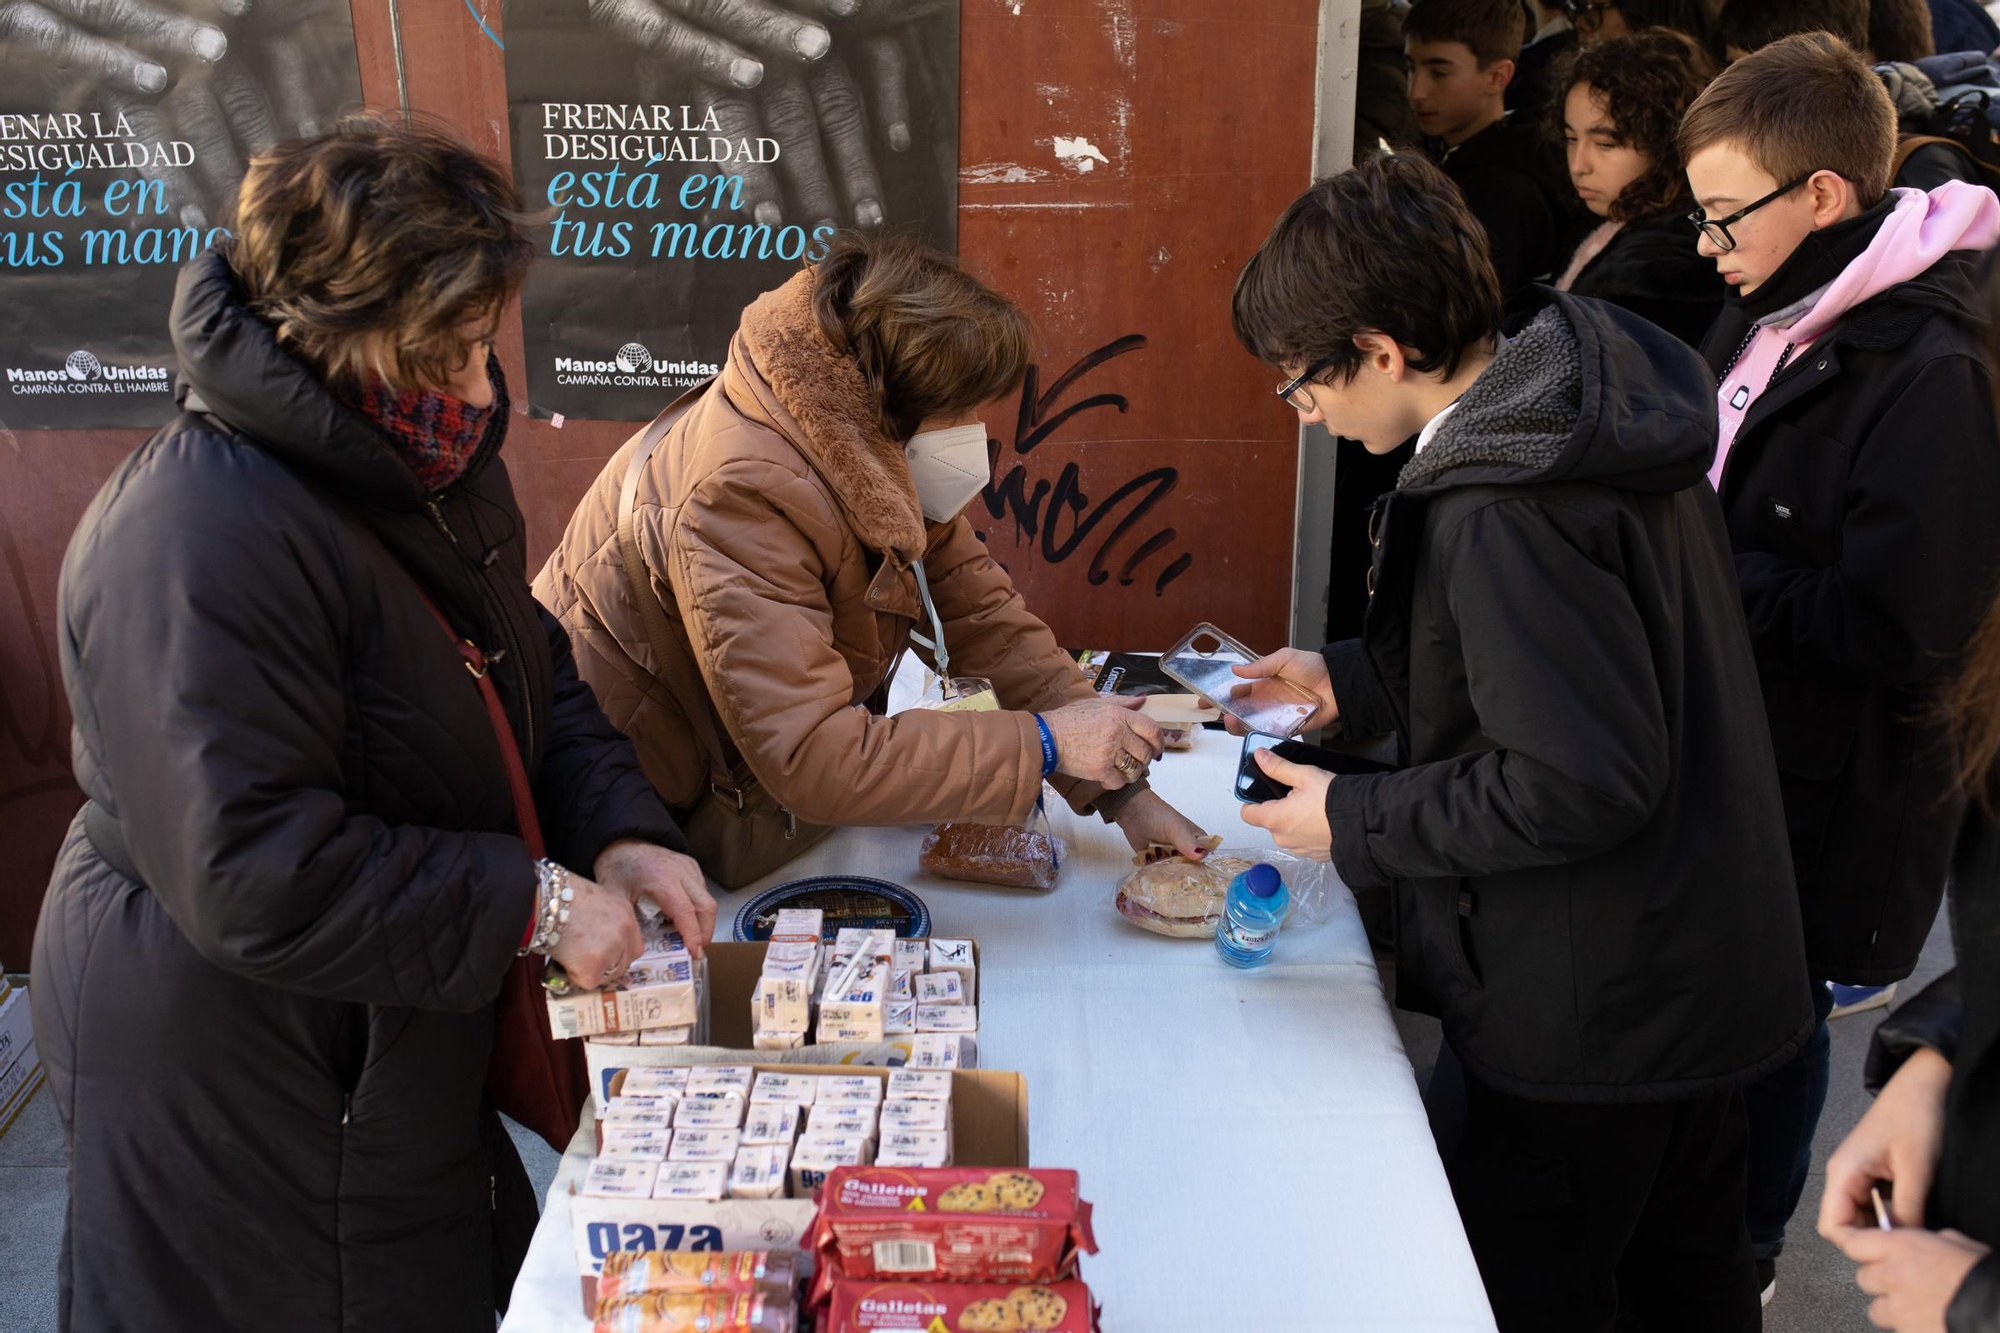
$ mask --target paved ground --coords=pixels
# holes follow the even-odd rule
[[[55,1328],[54,1274],[66,1198],[61,1134],[50,1097],[44,1089],[0,1142],[0,1329],[14,1333],[44,1333]],[[1778,1298],[1765,1314],[1768,1333],[1863,1333],[1871,1327],[1865,1317],[1865,1301],[1852,1284],[1852,1269],[1836,1251],[1812,1233],[1809,1217],[1820,1195],[1825,1157],[1864,1112],[1867,1100],[1859,1082],[1862,1060],[1879,1013],[1838,1020],[1833,1026],[1833,1087],[1815,1151],[1815,1174],[1803,1212],[1808,1221],[1795,1229],[1786,1253],[1780,1261]],[[1436,1024],[1411,1015],[1399,1015],[1399,1024],[1420,1077],[1426,1076],[1437,1047]],[[1915,989],[1951,965],[1949,944],[1941,921],[1928,943],[1918,975],[1904,986]],[[557,1157],[529,1134],[515,1132],[537,1186],[545,1188],[555,1169]],[[1116,1256],[1116,1238],[1106,1237],[1107,1253]]]

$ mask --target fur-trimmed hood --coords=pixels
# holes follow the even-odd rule
[[[876,401],[857,364],[826,341],[812,310],[814,271],[807,269],[746,307],[725,371],[760,382],[783,412],[771,414],[771,425],[785,435],[829,485],[863,544],[888,554],[904,567],[923,554],[927,541],[925,522],[903,444],[883,435]]]

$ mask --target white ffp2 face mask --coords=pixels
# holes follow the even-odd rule
[[[919,432],[906,444],[906,453],[924,517],[933,522],[945,522],[953,519],[977,497],[990,480],[987,430],[982,422],[952,428]]]

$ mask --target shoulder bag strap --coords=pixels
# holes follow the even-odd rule
[[[617,541],[631,596],[669,692],[693,728],[707,755],[712,789],[741,808],[745,793],[736,783],[710,709],[708,692],[686,642],[669,624],[644,563],[636,535],[636,505],[639,480],[652,453],[697,400],[714,384],[713,378],[690,390],[661,412],[644,431],[629,461],[621,486],[617,519]]]
[[[532,789],[514,733],[496,689],[490,678],[482,651],[472,642],[461,637],[427,593],[412,579],[412,583],[425,607],[456,647],[481,696],[500,751],[516,817],[517,831],[533,859],[541,860],[546,852],[532,793]]]

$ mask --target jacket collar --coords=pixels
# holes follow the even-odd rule
[[[1810,233],[1778,269],[1748,297],[1731,292],[1724,302],[1752,324],[1780,318],[1792,308],[1809,309],[1814,299],[1869,247],[1895,204],[1890,194],[1862,214]]]
[[[860,542],[906,566],[926,551],[926,527],[903,445],[883,435],[875,396],[854,360],[836,350],[823,335],[812,310],[813,270],[804,270],[779,288],[760,296],[745,311],[723,375],[724,388],[741,409],[751,411],[795,446],[833,491]]]
[[[389,440],[360,414],[340,403],[316,371],[279,345],[275,328],[250,310],[223,251],[212,248],[188,263],[178,275],[169,328],[182,370],[179,392],[183,407],[208,413],[249,437],[288,466],[350,502],[401,511],[422,511],[427,498],[423,486]],[[474,467],[490,456],[505,431],[506,409],[501,401]]]

